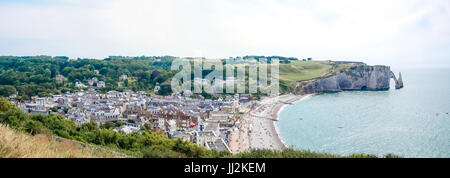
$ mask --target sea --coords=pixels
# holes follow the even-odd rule
[[[391,89],[387,91],[347,91],[335,93],[318,94],[301,100],[291,105],[286,106],[279,114],[279,120],[276,124],[281,138],[287,147],[336,154],[344,156],[356,153],[364,153],[382,156],[389,153],[408,158],[450,158],[450,69],[406,69],[401,71],[404,83],[404,88],[398,90],[394,89],[394,82],[391,80]]]

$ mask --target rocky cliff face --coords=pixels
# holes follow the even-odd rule
[[[337,92],[347,90],[388,90],[390,87],[390,80],[392,76],[396,81],[396,83],[399,83],[391,71],[389,66],[379,66],[357,65],[341,71],[330,77],[319,79],[305,86],[302,91],[304,93],[314,93],[333,92]],[[402,87],[403,87],[403,82],[401,83]]]

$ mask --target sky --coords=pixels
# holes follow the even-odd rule
[[[444,0],[318,0],[314,1],[304,0],[0,0],[0,55],[26,56],[33,55],[68,56],[72,58],[104,58],[112,55],[135,56],[156,56],[167,55],[185,57],[225,58],[248,55],[275,55],[302,58],[310,57],[316,60],[343,60],[362,61],[372,65],[378,64],[391,66],[396,68],[439,67],[450,67],[450,0]]]

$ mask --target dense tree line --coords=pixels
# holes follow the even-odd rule
[[[83,89],[74,87],[76,82],[81,82],[86,85],[90,79],[95,78],[106,83],[106,87],[100,89],[99,92],[105,92],[113,90],[120,91],[126,90],[141,91],[146,91],[152,93],[156,85],[160,85],[160,90],[155,94],[168,95],[172,94],[171,85],[171,78],[179,71],[175,70],[170,70],[171,64],[175,57],[168,56],[156,57],[158,56],[148,57],[144,56],[138,57],[111,56],[102,60],[94,59],[83,59],[69,60],[68,57],[60,56],[55,57],[47,56],[29,56],[25,57],[5,56],[0,56],[0,96],[8,97],[17,93],[20,100],[28,100],[32,96],[48,96],[68,92],[75,92]],[[219,95],[214,97],[203,91],[202,95],[207,98],[221,97]],[[202,70],[202,76],[204,77],[209,74],[212,70]],[[66,80],[61,81],[56,79],[57,74],[64,76]],[[127,75],[129,79],[123,80],[118,79],[122,75]],[[254,94],[258,99],[261,93],[259,92]],[[247,84],[245,92],[249,92]],[[223,76],[226,77],[225,69]],[[191,76],[193,79],[194,75],[192,72]]]
[[[74,85],[75,82],[82,82],[85,84],[95,76],[99,81],[105,81],[106,87],[100,90],[105,91],[116,90],[121,91],[127,89],[138,91],[150,91],[158,84],[165,86],[170,86],[170,77],[174,75],[177,71],[172,71],[168,70],[174,57],[169,56],[155,57],[134,57],[112,56],[103,60],[91,59],[86,59],[68,60],[68,57],[60,56],[55,57],[45,56],[13,57],[15,56],[0,56],[0,95],[6,97],[16,93],[25,99],[35,95],[42,96],[47,96],[63,92],[79,90]],[[166,94],[171,93],[170,88],[162,87],[161,93]],[[56,81],[56,75],[62,75],[67,79],[64,81]],[[118,79],[122,75],[127,75],[129,78],[123,82]],[[121,81],[121,86],[118,85]]]
[[[290,61],[294,61],[298,60],[298,58],[292,57],[275,56],[244,56],[243,59],[254,59],[258,61],[262,59],[266,59],[267,62],[270,63],[275,59],[279,60],[280,63],[288,64],[292,62]]]

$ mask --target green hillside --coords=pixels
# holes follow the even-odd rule
[[[308,80],[320,77],[325,75],[329,73],[333,67],[331,62],[327,61],[294,61],[288,64],[280,64],[280,80],[287,81],[287,82],[300,81]]]
[[[61,57],[39,56],[20,57],[14,56],[0,56],[0,96],[8,97],[13,94],[18,94],[18,100],[27,100],[34,96],[48,96],[68,92],[76,92],[84,89],[75,87],[75,82],[81,82],[86,85],[93,78],[97,78],[98,81],[105,81],[106,87],[97,89],[101,92],[105,92],[113,90],[120,91],[126,90],[141,91],[146,91],[151,94],[156,85],[160,85],[161,89],[155,94],[164,95],[169,95],[172,93],[170,83],[172,78],[178,71],[170,69],[171,64],[175,57],[168,56],[156,57],[133,57],[113,56],[102,60],[94,59],[84,59],[70,60]],[[300,82],[322,77],[329,75],[348,66],[348,64],[339,64],[335,62],[327,61],[307,61],[289,60],[289,63],[280,63],[280,76],[281,92],[291,92],[295,90]],[[212,70],[204,70],[202,75],[205,76]],[[127,75],[127,80],[119,79],[123,75]],[[64,80],[56,78],[62,75]]]
[[[307,84],[313,80],[330,76],[337,72],[348,68],[354,64],[349,63],[345,63],[330,61],[293,61],[288,64],[280,64],[280,88],[282,93],[294,92],[298,92],[303,86]]]

